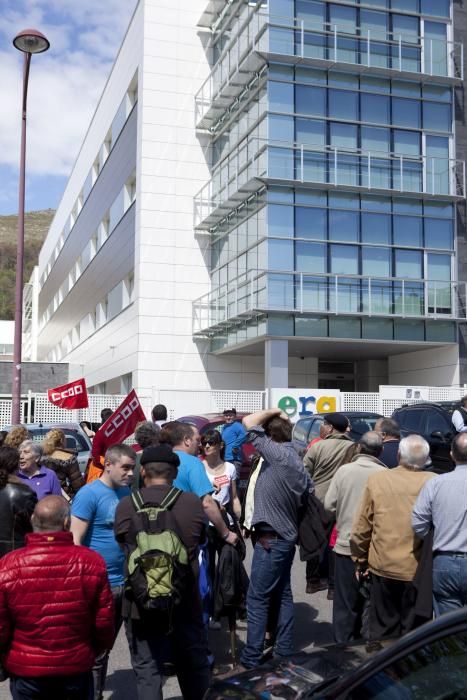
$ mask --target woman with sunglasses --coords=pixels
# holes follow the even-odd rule
[[[230,462],[224,461],[224,454],[225,446],[219,432],[213,429],[204,434],[201,440],[202,451],[204,455],[203,462],[208,477],[215,490],[212,495],[231,527],[234,523],[233,514],[238,519],[241,514],[241,505],[237,494],[236,479],[236,467]],[[209,562],[211,581],[214,582],[216,566],[216,555],[222,545],[214,527],[210,524],[208,531]],[[211,619],[210,624],[210,629],[221,629],[220,621]]]

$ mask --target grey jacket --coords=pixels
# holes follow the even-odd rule
[[[351,461],[356,451],[356,444],[349,438],[347,434],[333,433],[327,437],[313,444],[304,456],[304,466],[308,471],[314,483],[316,496],[323,504],[327,490],[332,479],[339,467]]]
[[[326,511],[335,517],[338,535],[334,551],[342,555],[351,556],[350,543],[350,536],[354,519],[359,507],[363,492],[370,474],[387,469],[387,467],[375,457],[359,453],[351,462],[340,467],[332,479],[325,497],[324,504]]]

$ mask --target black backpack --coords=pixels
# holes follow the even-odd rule
[[[173,607],[179,605],[188,589],[191,573],[187,549],[176,532],[171,527],[172,519],[169,512],[182,492],[174,486],[160,504],[154,503],[145,503],[140,491],[133,492],[131,496],[135,509],[132,524],[136,542],[128,558],[128,573],[126,587],[131,597],[140,609],[147,611],[172,613]]]

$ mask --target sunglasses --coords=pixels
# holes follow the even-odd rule
[[[209,441],[202,441],[201,444],[205,447],[216,446],[220,444],[218,441],[211,441],[207,440]]]

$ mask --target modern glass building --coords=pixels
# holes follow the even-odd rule
[[[296,387],[375,391],[380,384],[447,386],[467,382],[466,293],[465,152],[467,148],[463,84],[467,8],[447,0],[179,0],[139,0],[38,260],[35,338],[30,339],[40,360],[69,362],[71,378],[84,375],[91,390],[105,393],[135,390],[157,402],[164,390],[186,415],[186,395],[201,397],[212,391]]]
[[[211,178],[195,197],[195,227],[211,237],[211,290],[194,303],[194,334],[210,338],[211,350],[229,353],[268,343],[276,359],[275,376],[285,378],[290,354],[317,359],[320,384],[365,390],[373,388],[374,379],[404,374],[407,349],[419,353],[438,345],[440,355],[453,349],[441,344],[457,344],[460,320],[465,319],[465,276],[458,264],[459,242],[466,233],[462,214],[465,203],[465,163],[456,145],[456,120],[462,121],[463,46],[455,31],[457,18],[465,23],[465,12],[448,0],[274,0],[267,2],[222,2],[210,0],[200,24],[211,33],[212,71],[196,96],[196,129],[210,135]]]

